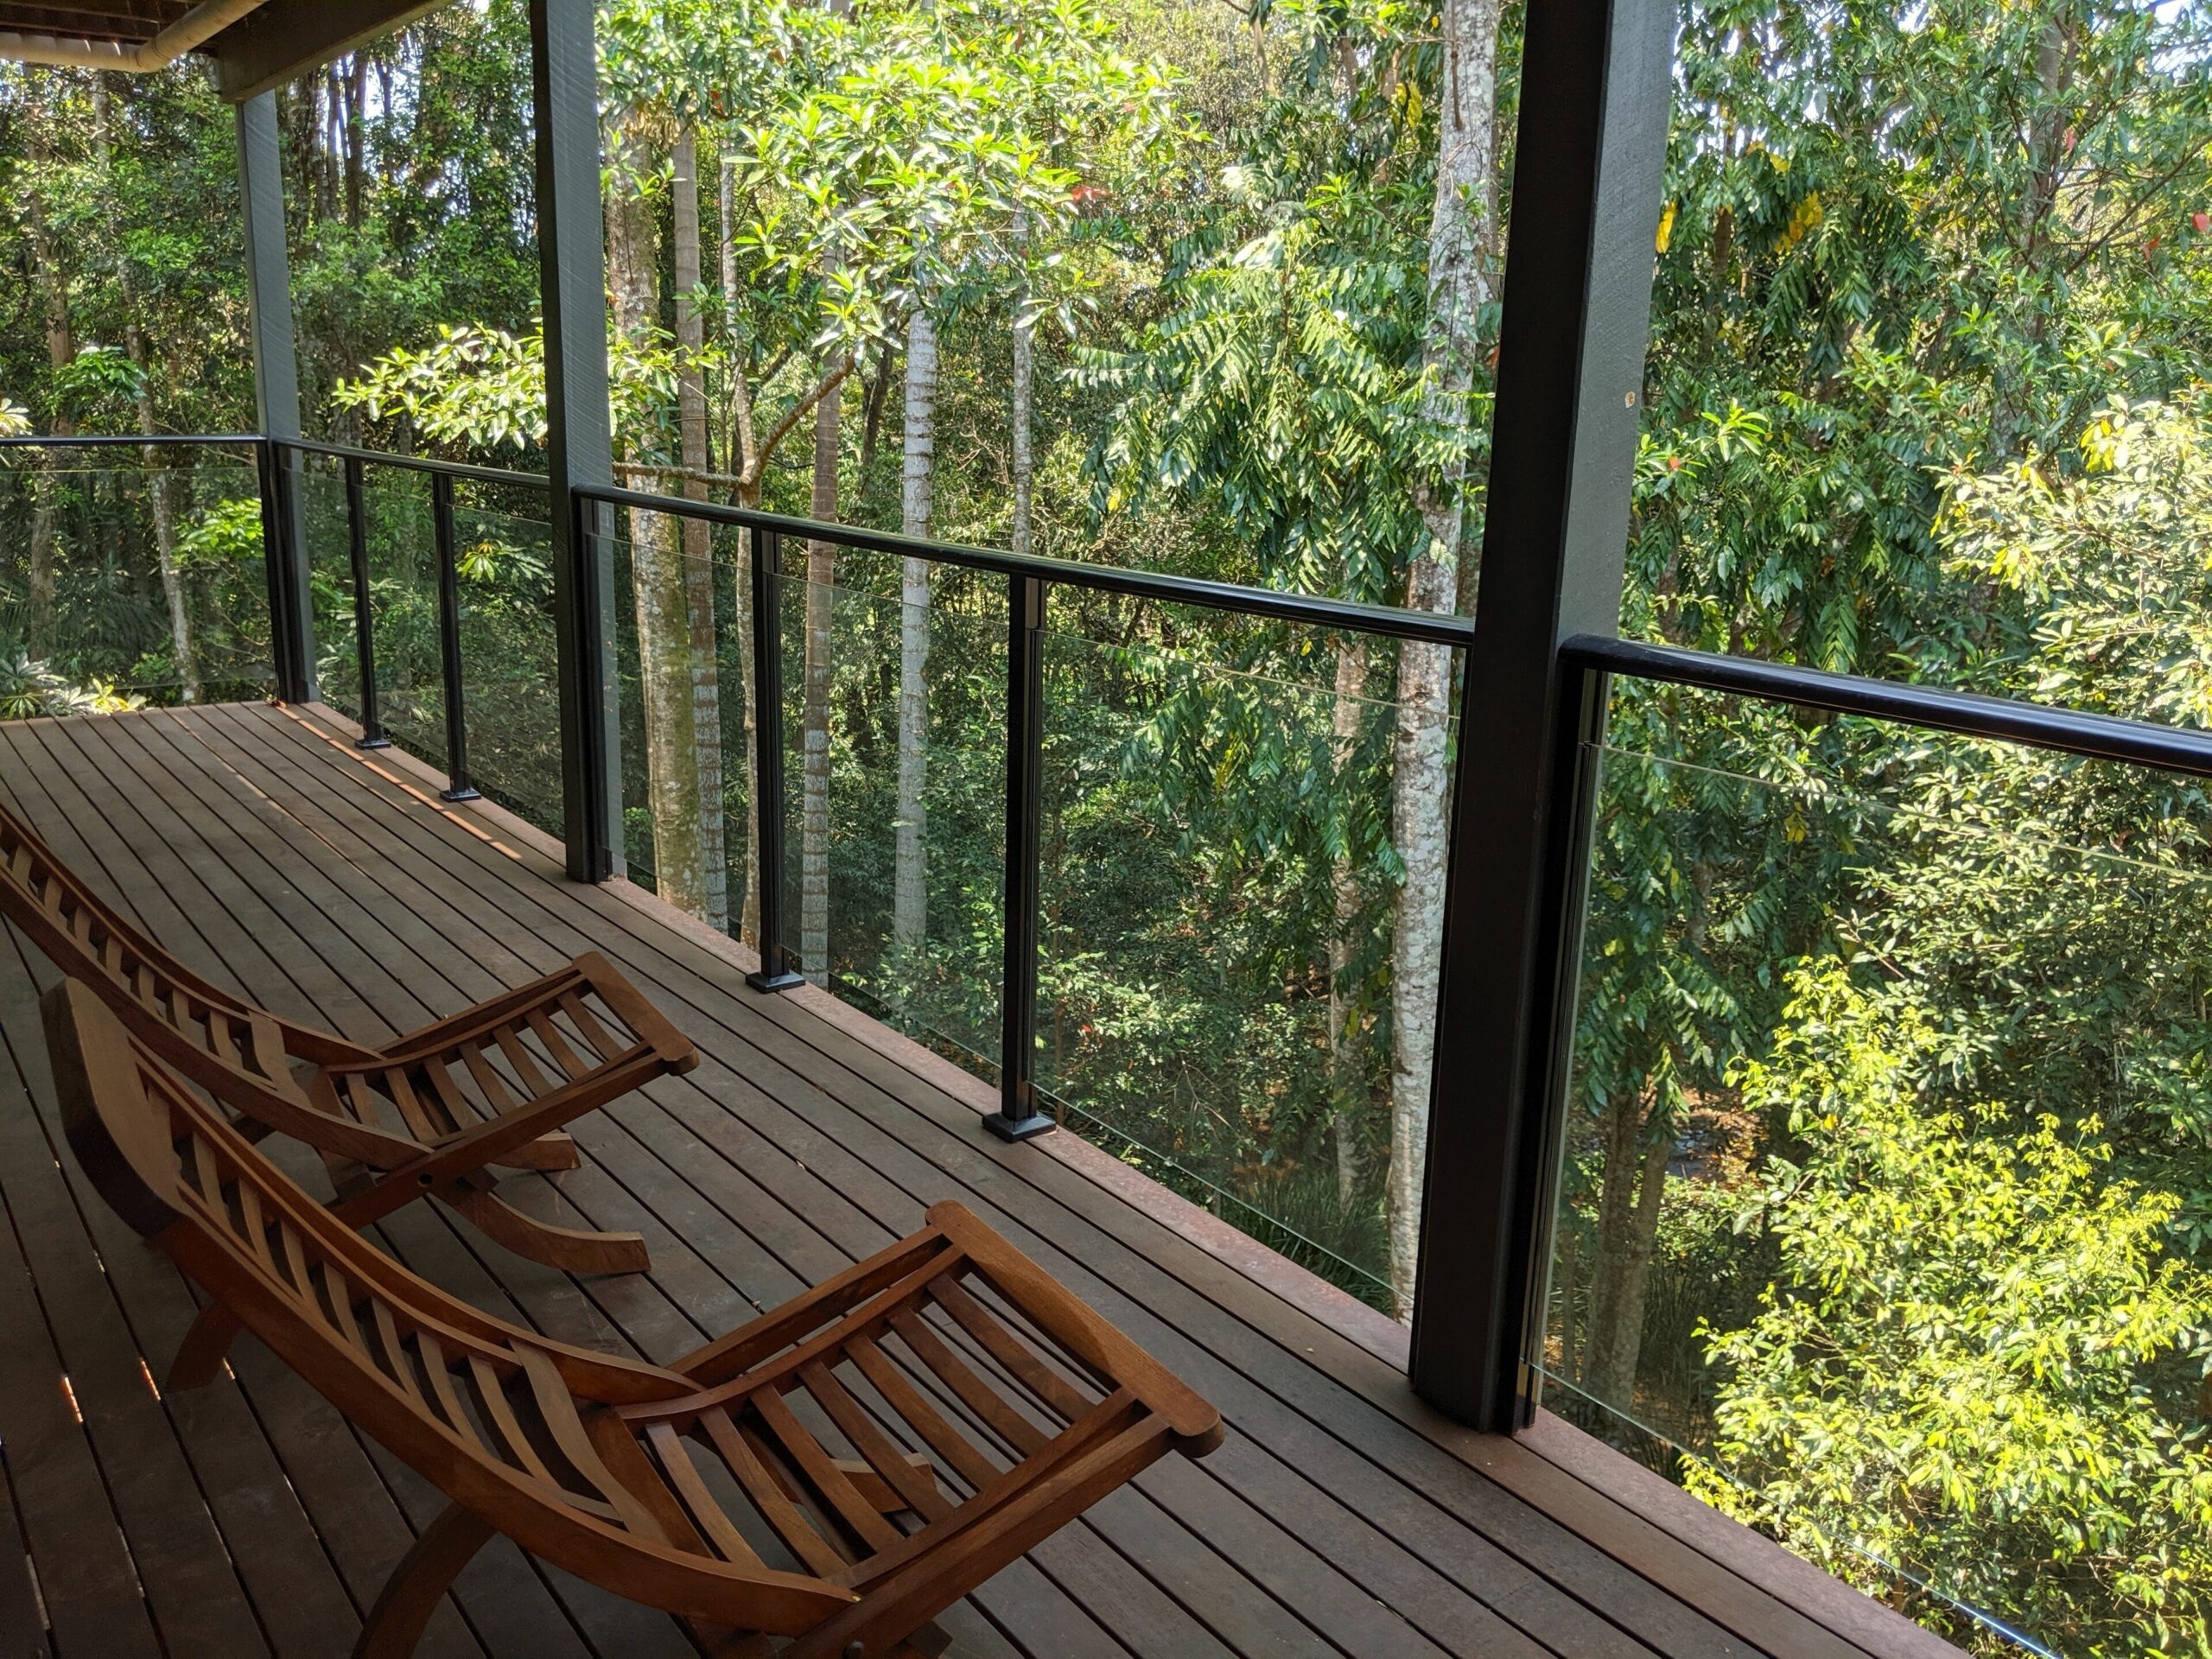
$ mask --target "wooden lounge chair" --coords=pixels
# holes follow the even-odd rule
[[[920,1231],[665,1369],[552,1343],[481,1313],[378,1253],[296,1185],[79,984],[48,992],[43,1012],[70,1144],[109,1205],[353,1421],[452,1500],[394,1572],[355,1647],[356,1659],[405,1656],[460,1569],[493,1533],[606,1589],[686,1618],[705,1652],[748,1659],[871,1659],[938,1654],[944,1638],[930,1620],[990,1575],[1169,1451],[1202,1456],[1220,1440],[1213,1408],[958,1204],[935,1205]]]
[[[650,1261],[639,1235],[561,1229],[529,1217],[497,1197],[492,1165],[552,1171],[576,1167],[578,1154],[562,1126],[658,1076],[688,1071],[698,1061],[696,1049],[605,958],[588,953],[553,974],[375,1049],[277,1017],[209,983],[124,920],[12,815],[0,808],[0,908],[68,978],[89,987],[151,1051],[236,1110],[249,1137],[281,1131],[321,1153],[338,1192],[333,1211],[349,1226],[364,1227],[414,1199],[433,1195],[517,1254],[575,1273],[644,1271]],[[221,1357],[231,1333],[213,1321],[180,1359],[179,1386],[203,1378]]]

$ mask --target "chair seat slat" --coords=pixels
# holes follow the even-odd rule
[[[954,1427],[874,1343],[858,1339],[848,1345],[849,1357],[905,1423],[908,1425],[941,1461],[949,1465],[972,1486],[980,1487],[997,1477],[1001,1469]]]
[[[527,1011],[525,1017],[531,1028],[569,1081],[574,1081],[588,1074],[592,1067],[579,1056],[542,1008],[534,1007]]]
[[[951,1508],[930,1476],[916,1469],[825,1364],[818,1361],[802,1368],[800,1375],[808,1393],[851,1443],[868,1465],[915,1511],[929,1520],[941,1519]]]
[[[702,1536],[722,1559],[742,1565],[760,1565],[761,1560],[702,1478],[684,1437],[665,1422],[650,1425],[645,1433],[656,1461],[671,1491],[678,1497]]]
[[[900,1535],[884,1520],[880,1511],[861,1494],[806,1427],[801,1423],[781,1393],[772,1388],[749,1396],[754,1414],[811,1487],[830,1505],[840,1520],[874,1551],[896,1544]]]
[[[892,1316],[892,1324],[909,1350],[959,1398],[965,1406],[1020,1454],[1027,1456],[1045,1443],[1045,1434],[1007,1403],[963,1361],[921,1319],[904,1308]]]
[[[717,1408],[701,1415],[697,1425],[767,1525],[810,1571],[827,1576],[842,1573],[848,1562],[822,1535],[767,1469],[725,1412]]]
[[[932,1282],[931,1288],[933,1298],[997,1363],[1017,1378],[1033,1395],[1065,1421],[1073,1421],[1094,1403],[1063,1377],[1052,1371],[1035,1352],[1012,1332],[950,1274]]]

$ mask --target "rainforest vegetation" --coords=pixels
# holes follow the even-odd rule
[[[1624,682],[1605,747],[1545,1366],[1548,1403],[1970,1648],[2212,1656],[2212,808],[2196,780]],[[601,41],[607,266],[618,468],[637,487],[934,537],[1472,615],[1481,599],[1490,400],[1512,219],[1548,207],[1513,194],[1521,0],[605,0]],[[1681,0],[1667,181],[1649,226],[1656,275],[1622,624],[1630,635],[2200,728],[2212,724],[2212,23],[2202,0]],[[1390,1313],[1409,1295],[1430,1090],[1450,766],[1463,728],[1450,652],[1059,590],[1049,617],[1040,1080],[1068,1124]],[[469,0],[279,92],[301,390],[312,435],[532,471],[544,437],[524,12],[518,0]],[[995,1065],[1006,626],[1002,586],[815,539],[781,547],[792,940],[810,976],[988,1075]],[[143,79],[0,67],[0,432],[175,434],[253,429],[232,116],[191,67]],[[267,671],[259,508],[249,452],[0,450],[0,715],[251,695]],[[736,533],[645,512],[615,524],[630,873],[716,925],[747,931],[763,877],[752,822],[750,550]],[[466,484],[456,512],[472,763],[486,793],[550,828],[559,823],[545,506],[528,486]],[[402,743],[443,758],[429,496],[419,476],[372,466],[365,499],[383,714]],[[343,483],[313,462],[302,470],[325,695],[359,703]]]

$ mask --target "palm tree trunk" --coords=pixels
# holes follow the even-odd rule
[[[747,568],[741,569],[734,585],[734,617],[741,676],[742,747],[746,773],[746,844],[745,883],[741,928],[749,938],[759,940],[760,880],[758,760],[755,744],[757,714],[754,700],[752,608],[748,543]],[[736,325],[737,275],[734,229],[737,166],[734,156],[725,154],[720,162],[717,239],[725,343],[733,356],[741,349]],[[753,459],[732,432],[724,450],[730,472],[744,476]],[[741,501],[741,505],[758,505],[758,499]],[[734,409],[731,425],[738,424]]]
[[[926,885],[927,662],[929,651],[931,566],[927,559],[908,558],[903,562],[899,701],[893,944],[905,963],[900,976],[912,982],[926,947]],[[928,537],[932,527],[935,420],[938,377],[938,342],[933,321],[925,306],[918,306],[908,330],[902,477],[902,529],[910,536]]]
[[[1033,449],[1034,322],[1027,309],[1028,294],[1026,285],[1015,296],[1012,326],[1011,452],[1013,513],[1010,547],[1018,556],[1030,553],[1033,541],[1032,500],[1034,467]],[[1027,216],[1017,216],[1014,236],[1015,255],[1019,258],[1027,242]]]
[[[804,972],[817,984],[827,985],[830,970],[830,703],[833,679],[836,543],[817,537],[808,542],[803,725],[804,730],[800,952]],[[842,434],[842,392],[833,392],[817,404],[810,514],[820,522],[836,522],[839,510],[839,460]]]
[[[721,931],[728,928],[728,861],[712,527],[701,519],[683,520],[682,540],[690,678],[698,779],[703,918]],[[702,280],[696,128],[686,125],[674,144],[671,194],[677,332],[679,353],[677,392],[683,493],[690,499],[705,501],[709,493],[702,478],[709,463],[703,368],[704,323],[695,297]]]

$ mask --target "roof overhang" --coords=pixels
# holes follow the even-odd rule
[[[0,59],[143,73],[161,69],[191,52],[212,60],[218,91],[235,103],[278,86],[446,3],[448,0],[0,0]]]

